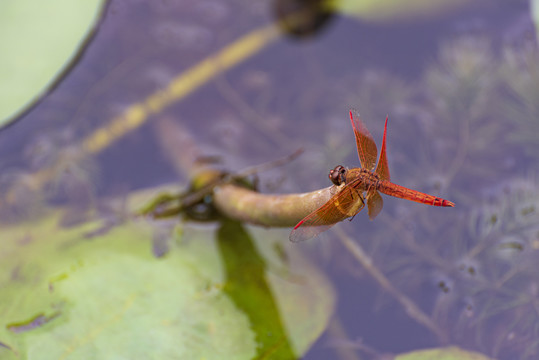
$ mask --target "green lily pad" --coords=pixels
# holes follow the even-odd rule
[[[532,19],[533,19],[538,37],[539,39],[539,0],[531,0],[530,6]]]
[[[156,225],[140,219],[126,223],[101,236],[87,239],[84,235],[100,226],[98,222],[88,223],[69,229],[59,228],[60,211],[52,211],[39,221],[2,227],[0,260],[0,359],[99,359],[116,358],[247,359],[269,355],[273,358],[300,357],[323,332],[333,311],[334,297],[331,284],[319,270],[286,242],[285,253],[275,251],[273,245],[287,240],[286,231],[267,231],[259,229],[245,229],[238,223],[224,223],[215,228],[186,227],[181,242],[170,232],[172,247],[164,257],[157,258],[152,255],[152,239]],[[253,242],[251,233],[256,233],[258,240]]]
[[[383,1],[373,0],[364,0],[360,1],[352,0],[331,0],[330,5],[340,12],[363,19],[367,21],[379,22],[394,20],[399,20],[412,19],[420,17],[426,17],[449,10],[457,8],[468,3],[466,0],[387,0]]]
[[[4,125],[37,99],[53,84],[66,66],[71,62],[93,27],[105,2],[101,0],[92,0],[76,1],[66,0],[44,1],[20,0],[2,0],[0,4],[0,76],[0,126]]]
[[[408,353],[399,355],[395,357],[395,360],[430,360],[434,359],[439,360],[488,360],[491,359],[481,354],[475,352],[467,351],[461,349],[457,347],[446,347],[448,348],[430,349],[410,352]]]

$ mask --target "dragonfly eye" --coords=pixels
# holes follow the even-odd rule
[[[330,170],[329,177],[329,178],[332,182],[334,185],[338,186],[344,183],[345,181],[347,171],[345,167],[341,165],[337,165],[334,169]]]

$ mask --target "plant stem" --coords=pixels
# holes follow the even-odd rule
[[[232,219],[257,225],[272,227],[286,227],[293,226],[306,216],[317,209],[324,204],[338,191],[339,187],[333,186],[307,193],[295,194],[285,194],[275,195],[263,194],[232,184],[223,184],[214,188],[213,199],[215,207],[224,215]]]

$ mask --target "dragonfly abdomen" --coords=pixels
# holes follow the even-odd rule
[[[454,203],[450,201],[431,195],[407,188],[384,180],[379,181],[379,186],[378,190],[384,194],[413,201],[434,206],[454,207]]]

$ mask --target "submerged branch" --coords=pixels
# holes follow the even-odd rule
[[[417,322],[433,332],[442,343],[446,344],[448,340],[447,334],[426,314],[409,298],[398,290],[380,270],[373,264],[372,260],[363,250],[361,246],[356,243],[341,230],[337,228],[336,231],[341,241],[354,257],[378,283],[382,288],[395,298],[397,302],[401,305],[409,316]]]

